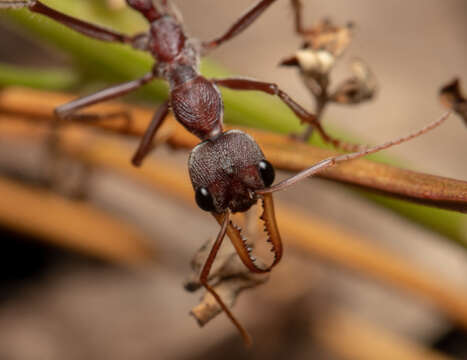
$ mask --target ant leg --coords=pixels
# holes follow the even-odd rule
[[[368,146],[348,142],[338,139],[328,134],[326,130],[325,130],[320,122],[316,123],[318,124],[309,125],[307,129],[304,132],[301,137],[302,141],[307,142],[310,138],[314,130],[318,132],[321,137],[323,141],[333,146],[337,149],[340,149],[347,152],[353,152],[360,151],[366,148]]]
[[[277,0],[261,0],[236,21],[223,35],[211,41],[202,43],[203,50],[203,54],[218,47],[223,43],[229,40],[237,35],[245,29],[255,21],[270,5]]]
[[[310,124],[321,136],[323,140],[338,148],[348,151],[356,151],[362,148],[359,145],[347,143],[332,137],[325,131],[315,115],[308,112],[296,102],[286,93],[279,88],[276,84],[241,78],[228,78],[226,79],[210,79],[217,85],[236,90],[251,90],[264,92],[276,96],[280,98],[282,102],[286,104],[303,123]]]
[[[247,345],[253,344],[251,338],[247,332],[235,317],[220,297],[213,288],[209,285],[208,280],[209,274],[216,256],[225,237],[230,220],[230,214],[228,211],[222,215],[215,215],[215,217],[223,217],[222,222],[221,228],[213,245],[206,261],[202,269],[200,277],[200,282],[206,289],[210,293],[211,293],[226,314],[237,328],[241,334],[244,340]]]
[[[297,34],[303,35],[305,34],[305,30],[303,26],[303,19],[302,15],[303,7],[301,0],[291,0],[291,2],[294,14],[295,30]]]
[[[124,95],[139,88],[154,79],[154,73],[149,73],[142,77],[142,78],[118,85],[105,89],[93,94],[79,98],[66,104],[60,106],[55,109],[55,113],[58,118],[64,120],[72,118],[83,120],[93,120],[102,118],[102,116],[91,114],[73,114],[77,111],[85,107]],[[116,114],[111,114],[103,117],[114,117]]]
[[[278,96],[295,114],[301,121],[318,127],[319,124],[316,118],[313,114],[309,113],[291,98],[275,84],[242,78],[227,78],[225,79],[210,79],[217,85],[229,88],[235,90],[251,90],[264,92],[273,95]]]
[[[140,40],[141,35],[133,37],[125,35],[78,19],[62,13],[49,7],[37,0],[19,0],[17,1],[0,1],[0,9],[12,9],[27,8],[32,12],[38,13],[48,17],[86,36],[99,40],[113,42],[117,42],[129,44],[134,44],[135,41]]]
[[[162,124],[164,120],[167,116],[169,111],[169,101],[167,101],[160,105],[144,135],[139,145],[139,146],[132,159],[132,164],[135,166],[141,166],[143,160],[153,148],[152,144],[155,134]]]
[[[112,118],[122,114],[121,113],[101,114],[73,114],[80,109],[109,99],[123,95],[145,84],[154,78],[154,74],[150,73],[137,80],[115,86],[94,94],[78,99],[63,105],[55,109],[55,113],[57,117],[56,121],[51,122],[50,129],[50,133],[47,138],[46,145],[49,159],[53,159],[55,161],[48,161],[53,165],[48,167],[51,174],[52,183],[59,179],[59,175],[55,175],[57,169],[56,165],[60,157],[59,140],[60,142],[58,131],[63,124],[59,120],[76,119],[82,121],[89,121]],[[129,124],[131,119],[128,113],[124,113],[126,116]]]

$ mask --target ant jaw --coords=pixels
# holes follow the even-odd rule
[[[256,264],[256,259],[252,253],[253,248],[249,245],[247,240],[242,234],[242,229],[230,220],[227,229],[227,233],[236,251],[244,265],[251,271],[255,273],[264,273],[269,272],[272,268],[278,264],[282,257],[283,251],[282,243],[275,216],[274,209],[273,199],[271,194],[266,194],[262,199],[263,212],[260,218],[264,223],[264,230],[267,236],[267,241],[272,245],[271,250],[274,255],[274,259],[271,265],[265,267],[261,267]],[[223,213],[218,213],[212,212],[212,214],[221,226],[225,218],[228,215],[229,209]]]
[[[272,194],[265,194],[262,198],[263,214],[259,217],[264,223],[264,229],[269,238],[266,240],[272,244],[272,250],[274,254],[274,260],[270,267],[274,267],[281,260],[283,252],[281,237],[278,228],[276,219],[275,214],[274,204]]]

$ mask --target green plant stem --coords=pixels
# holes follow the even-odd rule
[[[55,22],[36,16],[25,10],[8,11],[6,16],[12,22],[27,30],[36,37],[44,40],[69,53],[89,79],[116,83],[134,79],[151,70],[154,61],[147,54],[133,50],[127,46],[96,41],[76,33]],[[287,134],[300,131],[301,127],[296,118],[280,101],[269,96],[252,92],[234,92],[230,90],[222,90],[226,113],[226,121],[235,124],[264,129]],[[465,216],[453,212],[435,209],[370,194],[364,192],[365,196],[409,219],[441,234],[466,246],[467,242],[465,234]],[[46,0],[46,4],[69,14],[131,34],[145,29],[145,23],[133,11],[125,10],[105,15],[84,1]],[[139,98],[154,102],[161,101],[167,97],[167,86],[161,81],[155,81],[136,93]],[[202,64],[202,72],[208,77],[228,76],[228,72],[206,59]],[[393,164],[398,163],[378,154],[371,157],[375,160]],[[311,142],[319,146],[325,145],[318,137],[314,136]]]
[[[37,89],[52,90],[62,90],[69,89],[77,84],[78,77],[71,71],[67,69],[55,69],[27,68],[0,63],[0,87],[11,86],[23,86]]]
[[[467,243],[465,235],[466,223],[466,216],[462,214],[435,208],[424,206],[409,202],[369,192],[359,190],[365,197],[381,205],[394,211],[399,215],[416,223],[421,224],[430,229],[440,234],[456,241],[467,250]]]

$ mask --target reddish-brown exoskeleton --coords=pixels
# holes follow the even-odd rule
[[[59,119],[94,119],[100,116],[76,113],[88,106],[124,95],[141,87],[156,78],[165,79],[169,85],[169,99],[158,108],[132,160],[134,165],[139,166],[151,149],[154,136],[171,109],[179,122],[189,131],[206,142],[197,147],[190,160],[190,170],[195,188],[197,201],[201,208],[211,211],[229,234],[243,260],[252,271],[259,270],[250,259],[245,245],[240,239],[239,231],[227,226],[228,214],[225,209],[229,208],[233,211],[246,211],[258,197],[252,192],[270,185],[275,177],[272,167],[264,158],[261,152],[252,139],[240,132],[223,133],[223,103],[218,86],[239,90],[256,90],[277,96],[304,122],[313,122],[315,117],[303,109],[275,84],[241,78],[207,79],[200,74],[198,67],[200,57],[242,32],[276,0],[260,0],[231,26],[223,35],[211,41],[203,42],[188,37],[180,21],[167,0],[126,0],[128,5],[143,15],[150,24],[148,32],[129,36],[80,20],[57,11],[36,0],[0,1],[0,8],[7,9],[25,8],[53,19],[82,34],[98,40],[128,44],[136,49],[149,52],[156,62],[151,71],[139,79],[111,87],[91,95],[80,98],[57,108],[55,112]],[[281,250],[280,241],[273,214],[272,200],[266,195],[264,217],[276,255],[275,265],[280,259]],[[207,282],[207,275],[216,253],[214,249],[201,274],[201,282],[216,298],[247,340],[246,333]],[[230,160],[223,158],[221,163],[209,163],[214,157],[208,155],[215,148],[221,150],[226,147],[236,151],[238,156],[230,156]],[[210,193],[215,193],[213,208],[209,205]],[[216,174],[228,174],[232,182],[222,176],[216,180]],[[201,176],[202,171],[215,177]],[[213,171],[217,166],[219,171]]]
[[[229,236],[241,260],[250,271],[258,273],[269,272],[282,258],[282,243],[275,219],[272,193],[286,188],[303,179],[341,162],[358,158],[406,141],[435,127],[445,120],[446,116],[415,133],[388,143],[358,152],[338,156],[324,160],[312,167],[272,187],[274,179],[274,170],[256,143],[249,135],[237,130],[223,132],[223,104],[217,85],[239,90],[256,90],[278,96],[303,122],[314,123],[315,117],[307,112],[274,84],[241,78],[219,79],[205,79],[198,71],[199,57],[238,34],[247,27],[276,0],[262,0],[249,10],[220,37],[208,42],[199,42],[186,36],[181,24],[170,7],[168,0],[161,0],[157,4],[151,0],[127,0],[128,5],[142,14],[150,24],[149,32],[130,37],[77,19],[53,10],[39,1],[30,0],[0,1],[0,8],[27,8],[31,11],[45,15],[85,35],[99,40],[129,44],[137,49],[150,52],[157,62],[151,71],[140,79],[118,85],[76,100],[57,108],[56,113],[59,119],[82,118],[88,115],[75,113],[85,107],[129,93],[156,78],[166,78],[170,87],[170,98],[158,108],[133,158],[134,165],[140,165],[150,149],[155,134],[171,109],[179,122],[203,141],[191,151],[189,162],[189,171],[195,194],[196,201],[200,208],[211,213],[221,225],[221,229],[201,271],[200,282],[213,296],[241,333],[246,343],[252,342],[248,334],[208,282],[208,275],[225,235]],[[243,238],[240,229],[230,221],[230,213],[248,211],[260,198],[263,203],[264,212],[262,216],[274,256],[273,262],[267,268],[257,265],[249,247]]]
[[[151,71],[139,79],[111,87],[94,94],[77,99],[56,109],[56,115],[61,119],[75,118],[80,119],[87,118],[90,114],[76,114],[77,111],[94,104],[124,95],[139,88],[158,77],[164,79],[168,82],[170,90],[169,99],[160,106],[149,126],[132,161],[138,167],[151,149],[154,136],[171,109],[176,118],[184,127],[202,140],[214,139],[223,133],[223,102],[217,85],[238,90],[255,90],[278,96],[303,122],[313,123],[315,118],[294,101],[275,84],[241,78],[207,79],[200,74],[198,67],[200,57],[234,37],[246,28],[277,0],[261,0],[232,25],[223,35],[211,41],[201,42],[187,36],[180,21],[167,0],[126,0],[128,5],[143,15],[150,24],[148,32],[129,36],[82,21],[59,12],[36,0],[0,1],[0,8],[27,8],[31,11],[51,18],[74,30],[92,38],[104,41],[128,44],[138,50],[149,52],[157,62]]]
[[[228,235],[235,249],[243,263],[249,270],[255,273],[264,273],[270,271],[280,260],[283,253],[281,240],[275,219],[272,193],[285,189],[306,178],[314,175],[339,163],[359,158],[371,154],[412,139],[438,126],[448,118],[449,113],[420,130],[401,138],[376,146],[367,148],[358,152],[343,154],[323,160],[311,167],[271,187],[274,180],[274,169],[266,159],[256,142],[248,135],[238,130],[227,131],[220,137],[213,141],[207,140],[198,145],[192,150],[189,160],[189,168],[191,180],[196,194],[196,201],[201,209],[211,212],[222,227],[205,263],[201,272],[200,282],[215,298],[222,308],[241,332],[246,342],[250,342],[249,336],[214,290],[208,283],[208,276],[217,253],[226,234]],[[241,233],[241,229],[230,221],[230,213],[248,211],[260,198],[263,203],[263,214],[261,218],[264,222],[268,240],[272,245],[271,251],[275,254],[273,262],[268,267],[261,267],[256,264],[250,248]]]

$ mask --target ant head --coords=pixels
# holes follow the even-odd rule
[[[271,185],[274,180],[275,174],[272,165],[266,161],[262,152],[252,137],[238,130],[231,130],[223,134],[214,140],[206,140],[192,150],[189,160],[189,170],[192,183],[195,192],[196,202],[201,209],[215,213],[223,213],[229,209],[233,212],[241,212],[246,211],[257,202],[258,197],[255,193],[256,190],[263,189]]]
[[[139,12],[144,16],[150,21],[153,21],[160,17],[159,13],[155,7],[152,0],[126,0],[128,5],[134,9]]]

